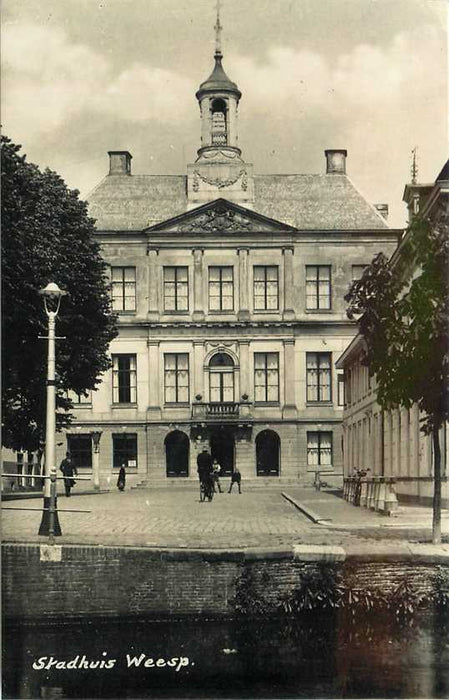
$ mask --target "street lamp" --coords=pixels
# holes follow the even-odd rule
[[[45,288],[39,291],[44,300],[44,306],[48,319],[48,348],[47,381],[46,430],[45,455],[44,508],[38,535],[58,536],[62,534],[57,513],[56,482],[55,432],[56,428],[56,393],[55,370],[55,321],[59,310],[62,297],[67,294],[54,283],[49,283]]]
[[[100,447],[99,445],[102,434],[102,430],[96,430],[91,432],[94,447],[93,464],[93,477],[94,487],[95,491],[100,489],[99,466],[99,457]]]

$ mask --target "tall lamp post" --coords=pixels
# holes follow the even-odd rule
[[[94,447],[93,462],[93,475],[94,489],[99,491],[100,487],[99,464],[100,451],[100,447],[99,445],[102,432],[101,430],[96,430],[91,432]]]
[[[46,430],[45,455],[44,503],[44,508],[38,535],[58,536],[62,534],[57,513],[56,482],[56,456],[55,451],[56,409],[55,355],[55,323],[62,297],[67,294],[54,283],[49,283],[45,288],[39,291],[44,300],[44,306],[48,319],[48,348],[47,381]]]

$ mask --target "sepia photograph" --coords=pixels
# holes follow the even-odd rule
[[[2,697],[9,699],[227,699],[448,698],[449,694],[449,301],[448,4],[441,0],[4,0],[2,8],[1,180],[2,380]]]

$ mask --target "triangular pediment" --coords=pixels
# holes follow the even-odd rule
[[[294,230],[291,226],[262,215],[224,199],[220,198],[146,229],[145,232],[175,233],[179,232],[186,233],[213,233],[220,234],[258,232],[286,232]]]

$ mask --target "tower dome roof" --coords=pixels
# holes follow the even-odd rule
[[[204,94],[216,92],[233,92],[240,100],[241,93],[236,84],[229,79],[222,66],[222,53],[217,51],[215,54],[215,65],[213,71],[206,81],[200,84],[199,88],[196,94],[197,99],[201,99]]]

